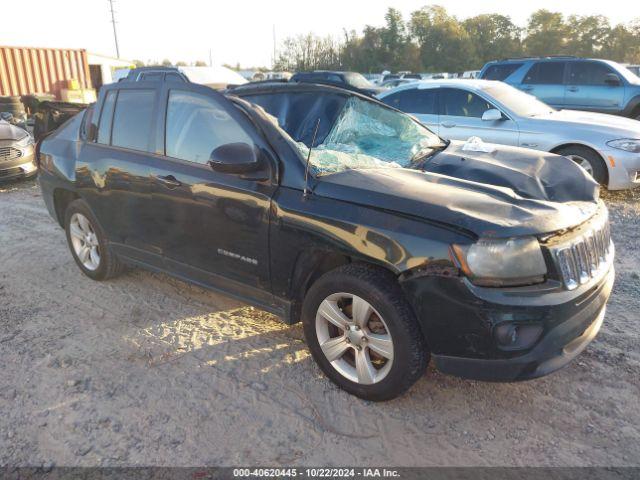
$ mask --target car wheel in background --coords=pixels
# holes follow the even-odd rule
[[[605,163],[598,153],[588,147],[580,146],[570,146],[561,149],[555,153],[569,158],[575,162],[588,172],[599,184],[606,186],[608,182],[608,172]]]
[[[84,200],[78,199],[70,203],[66,210],[65,217],[65,227],[68,244],[75,261],[85,275],[95,280],[105,280],[116,276],[121,273],[123,267],[116,255],[111,252],[107,239],[97,220]]]
[[[313,357],[325,374],[336,384],[348,392],[364,399],[375,401],[389,400],[401,394],[409,388],[423,375],[429,360],[429,354],[421,331],[414,314],[394,276],[389,272],[363,264],[350,264],[327,273],[314,283],[305,297],[302,312],[302,318],[305,337]]]

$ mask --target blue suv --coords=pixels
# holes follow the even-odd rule
[[[584,110],[621,115],[640,120],[640,79],[625,67],[612,61],[571,57],[540,57],[536,58],[519,58],[488,62],[479,74],[482,79],[503,81],[535,96],[551,106],[562,109]]]

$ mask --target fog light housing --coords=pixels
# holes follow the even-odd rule
[[[509,351],[526,349],[532,346],[539,338],[543,330],[543,326],[538,323],[534,324],[530,323],[528,324],[509,322],[504,322],[494,327],[494,337],[500,349]]]

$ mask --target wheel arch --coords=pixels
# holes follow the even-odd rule
[[[74,191],[69,189],[63,188],[56,188],[53,192],[54,207],[57,220],[60,226],[64,228],[65,211],[70,203],[77,199],[82,198]]]
[[[606,177],[606,183],[608,186],[609,180],[609,165],[606,160],[603,156],[597,149],[590,145],[586,143],[578,142],[567,142],[558,145],[554,147],[550,150],[550,153],[559,154],[560,151],[566,148],[575,147],[585,148],[591,151],[598,156],[605,167]]]

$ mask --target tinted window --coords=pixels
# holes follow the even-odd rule
[[[606,76],[610,73],[614,73],[608,66],[602,63],[594,62],[572,62],[570,66],[569,83],[575,85],[605,85]]]
[[[143,81],[161,81],[162,79],[163,74],[160,72],[150,72],[148,73],[144,73],[140,75],[140,80]]]
[[[222,145],[232,143],[245,143],[253,146],[253,140],[219,103],[215,99],[201,95],[177,90],[170,91],[167,113],[166,128],[166,155],[172,157],[203,164],[207,163],[213,150]]]
[[[97,143],[106,144],[110,144],[110,139],[111,125],[117,91],[114,90],[107,93],[101,112],[96,141]]]
[[[523,83],[528,84],[547,84],[556,85],[564,83],[564,78],[565,62],[538,62],[529,71],[525,77]]]
[[[112,145],[131,149],[144,151],[148,150],[153,118],[153,111],[155,92],[154,90],[120,90],[117,100],[115,109],[112,133]]]
[[[167,73],[165,77],[165,80],[168,81],[177,81],[184,82],[183,78],[178,74],[176,73]]]
[[[492,80],[496,80],[501,81],[505,79],[523,65],[522,63],[511,63],[505,64],[492,65],[487,68],[482,77],[483,79]]]
[[[413,89],[404,90],[385,97],[382,101],[388,105],[408,113],[423,114],[437,114],[436,101],[437,89],[422,89],[411,88]]]
[[[484,112],[494,107],[482,98],[473,93],[464,90],[456,89],[441,89],[440,98],[442,115],[453,116],[474,117],[481,118]]]

